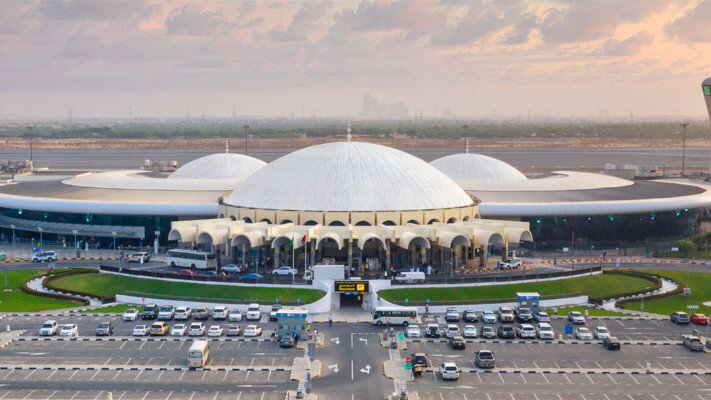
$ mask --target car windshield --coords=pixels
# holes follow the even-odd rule
[[[484,359],[493,359],[493,355],[491,353],[485,352],[480,352],[479,354],[479,358]]]
[[[109,324],[107,323],[103,323],[99,325],[99,328],[108,328],[109,326]]]
[[[552,328],[548,326],[540,326],[540,330],[543,331],[548,331],[552,330]]]
[[[50,323],[46,323],[41,326],[44,328],[52,328],[53,326],[54,325]]]
[[[164,312],[167,311],[172,311],[172,306],[162,306],[164,307],[160,307],[160,311]]]
[[[456,371],[457,369],[457,367],[455,366],[445,366],[445,371]]]
[[[71,329],[74,327],[71,325],[64,325],[62,328],[62,329],[67,330]]]

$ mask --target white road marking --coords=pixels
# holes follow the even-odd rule
[[[354,380],[354,362],[355,361],[351,360],[351,380]]]
[[[139,370],[139,372],[134,379],[134,381],[137,381],[138,379],[144,371],[145,370]]]
[[[33,394],[35,390],[31,390],[23,399],[23,400],[26,399]]]
[[[36,370],[31,370],[29,374],[24,378],[23,379],[23,380],[27,380],[30,376],[34,374],[37,370],[35,369]]]

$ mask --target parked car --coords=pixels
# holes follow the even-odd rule
[[[156,319],[158,315],[158,306],[155,304],[146,304],[148,305],[144,305],[143,310],[141,314],[141,319],[145,320],[150,319]]]
[[[576,339],[583,340],[592,340],[593,336],[589,329],[585,327],[580,327],[575,330],[575,331],[574,335]]]
[[[685,312],[680,311],[676,311],[671,314],[670,317],[671,322],[672,322],[679,325],[681,324],[685,325],[690,323],[690,319],[688,314]]]
[[[281,310],[282,306],[278,304],[273,304],[270,311],[269,318],[270,321],[276,321],[277,319],[277,313]]]
[[[293,336],[287,335],[280,338],[279,342],[279,346],[282,348],[293,348],[295,345],[295,340]]]
[[[148,252],[138,252],[134,253],[128,254],[124,256],[124,261],[125,261],[129,263],[136,263],[147,262],[150,260],[151,256]]]
[[[413,353],[415,354],[411,354],[411,362],[413,366],[413,367],[418,366],[422,367],[423,368],[427,368],[428,364],[428,360],[425,353]]]
[[[479,368],[495,368],[495,363],[494,352],[487,350],[480,350],[475,352],[474,365]]]
[[[31,258],[31,262],[52,262],[57,261],[58,257],[57,253],[54,251],[44,251],[42,252],[34,253]]]
[[[242,266],[240,266],[233,264],[229,264],[222,267],[222,271],[231,274],[237,274],[245,272],[246,268]]]
[[[690,322],[697,325],[705,325],[709,323],[709,317],[701,313],[696,313],[698,314],[693,314],[690,318]]]
[[[422,336],[420,328],[418,325],[409,325],[406,329],[406,337],[411,338],[419,338]]]
[[[609,332],[608,328],[607,328],[603,326],[596,326],[593,331],[593,335],[595,339],[602,340],[610,336],[610,332]]]
[[[496,330],[493,327],[489,326],[483,326],[481,330],[481,337],[484,338],[491,339],[496,338],[497,334]]]
[[[446,309],[445,317],[445,321],[448,322],[458,322],[460,319],[460,315],[457,309],[451,307]]]
[[[175,274],[182,277],[194,277],[198,275],[199,274],[195,271],[188,269],[182,269]]]
[[[78,327],[76,324],[65,324],[60,328],[59,332],[59,336],[70,337],[75,337],[79,336],[79,332]]]
[[[97,327],[95,331],[95,335],[98,336],[109,336],[113,335],[114,331],[114,330],[113,326],[111,322],[101,322]]]
[[[169,320],[173,319],[175,312],[175,308],[171,305],[164,305],[159,307],[158,318],[158,320]]]
[[[501,306],[499,310],[499,321],[503,323],[513,323],[515,319],[515,316],[513,310],[507,307],[506,307]]]
[[[213,320],[223,320],[227,319],[228,314],[228,310],[227,307],[220,305],[213,307],[212,316]]]
[[[445,331],[445,337],[447,338],[451,338],[455,336],[460,336],[461,334],[459,327],[459,326],[452,324],[450,324],[446,326]]]
[[[450,338],[449,339],[449,346],[453,349],[460,350],[464,350],[466,347],[466,343],[463,337],[461,336],[454,336]]]
[[[251,303],[253,304],[249,304],[246,314],[246,319],[249,321],[257,321],[261,319],[261,315],[260,306],[258,303]]]
[[[207,335],[211,337],[218,337],[222,336],[224,331],[223,328],[219,325],[211,325],[208,330]]]
[[[203,307],[199,307],[194,309],[192,313],[195,320],[204,320],[208,319],[210,314],[208,309]]]
[[[539,339],[553,339],[555,338],[555,334],[550,324],[549,323],[541,322],[538,326],[538,330],[537,334]]]
[[[478,322],[479,318],[479,317],[476,311],[472,310],[465,310],[462,315],[462,320],[463,318],[464,322],[470,323],[474,323]]]
[[[489,310],[482,312],[482,319],[484,323],[489,324],[493,324],[497,323],[498,319],[498,318],[495,312]]]
[[[603,346],[608,350],[620,350],[621,348],[621,342],[615,337],[609,336],[602,340]]]
[[[509,339],[513,339],[515,336],[514,328],[510,326],[505,326],[501,325],[503,326],[499,326],[497,334],[498,333],[499,338]]]
[[[241,275],[239,278],[240,281],[258,281],[264,279],[264,276],[260,274],[254,273],[249,273],[247,274]]]
[[[699,352],[704,350],[704,347],[702,343],[699,338],[699,337],[691,335],[683,335],[682,337],[683,345],[688,349],[691,351]]]
[[[226,335],[229,336],[239,336],[242,334],[242,330],[240,326],[238,325],[232,324],[227,326]]]
[[[241,322],[243,318],[243,316],[242,312],[238,309],[231,309],[228,314],[228,321],[233,322]]]
[[[256,325],[247,325],[244,330],[244,336],[247,337],[251,337],[260,336],[262,333],[262,329],[260,326]]]
[[[187,320],[191,317],[192,313],[192,309],[188,306],[180,306],[175,309],[174,319],[177,320]]]
[[[501,261],[497,262],[496,267],[497,270],[511,270],[520,268],[522,265],[522,261],[519,259],[508,259],[510,260]]]
[[[425,328],[425,336],[432,338],[437,338],[441,337],[441,333],[440,328],[438,324],[427,324]]]
[[[533,314],[533,319],[537,322],[545,322],[549,323],[551,320],[550,316],[545,312],[544,311],[540,311]]]
[[[396,283],[405,284],[410,284],[425,283],[426,279],[426,276],[424,272],[418,271],[413,272],[411,271],[404,271],[396,274],[393,279]]]
[[[282,267],[277,268],[272,271],[272,275],[279,276],[285,276],[296,275],[298,274],[298,270],[294,268],[286,266],[282,266]]]
[[[516,335],[520,338],[536,338],[536,333],[537,335],[536,329],[530,324],[521,324],[516,327]]]
[[[439,365],[439,372],[443,380],[458,380],[460,375],[460,370],[454,362],[445,362]]]
[[[515,312],[516,316],[516,319],[521,323],[529,322],[533,321],[533,316],[529,308],[522,307],[521,308],[517,308]]]
[[[170,329],[169,325],[164,322],[160,321],[162,322],[156,322],[151,325],[149,330],[149,334],[152,336],[164,336],[169,333],[169,329]]]
[[[189,333],[188,331],[189,336],[203,336],[205,332],[205,327],[204,323],[200,322],[195,322],[190,325]]]
[[[586,319],[584,315],[581,313],[577,311],[570,311],[568,315],[568,321],[572,323],[572,324],[576,324],[581,325],[586,323]]]
[[[123,317],[122,315],[124,321],[135,321],[137,318],[139,314],[138,310],[134,308],[130,308],[132,309],[128,309],[123,313]]]
[[[185,324],[176,324],[171,328],[170,332],[170,336],[185,336],[188,330],[187,325]]]
[[[148,335],[148,326],[144,324],[138,324],[140,325],[135,325],[132,331],[132,336],[144,336]]]
[[[478,333],[477,330],[476,326],[472,325],[466,325],[463,330],[463,337],[466,338],[476,338]]]
[[[53,336],[57,334],[59,330],[59,326],[57,321],[55,320],[46,320],[39,329],[38,334],[40,336]]]

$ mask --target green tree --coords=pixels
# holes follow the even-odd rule
[[[677,245],[680,251],[683,252],[685,257],[688,256],[689,252],[693,251],[695,248],[694,243],[692,240],[686,239],[682,239],[677,242]]]

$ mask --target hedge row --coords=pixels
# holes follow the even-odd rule
[[[91,305],[87,299],[79,298],[62,294],[42,292],[32,289],[26,284],[29,282],[24,282],[19,288],[24,292],[33,295],[51,298],[63,300],[75,301],[80,303],[85,306]],[[52,274],[42,274],[45,275],[54,275]],[[49,277],[46,279],[50,279]]]
[[[518,298],[515,297],[511,298],[486,299],[472,300],[467,300],[465,304],[487,304],[510,303],[514,303],[518,302]],[[542,295],[539,300],[548,300],[581,296],[584,294],[577,292],[568,293],[553,295]],[[461,305],[463,300],[457,300],[455,301],[437,301],[428,303],[431,306],[438,306]],[[399,301],[391,303],[404,306],[423,306],[427,303],[423,301],[410,301],[406,304],[402,301]]]
[[[660,293],[645,297],[645,300],[651,300],[664,298],[672,296],[684,294],[683,293],[686,286],[681,284],[675,280],[668,278],[664,278],[674,282],[678,285],[676,289],[666,293]],[[640,299],[625,299],[617,302],[617,306],[624,309],[624,305],[629,302],[638,301]],[[661,280],[661,277],[653,274],[649,274],[647,275],[655,277]]]
[[[51,275],[44,282],[44,286],[50,289],[64,292],[74,294],[80,296],[87,296],[87,294],[80,291],[76,291],[69,289],[56,287],[52,284],[52,280],[71,275],[94,273],[98,273],[98,270],[92,269],[72,269],[72,270]],[[91,296],[97,298],[103,302],[101,303],[114,302],[115,300],[115,296]]]
[[[614,274],[631,276],[647,280],[655,284],[656,287],[651,289],[646,289],[621,293],[617,294],[614,296],[602,298],[589,297],[589,302],[593,304],[602,304],[604,301],[615,298],[635,296],[656,290],[662,287],[661,278],[653,275],[634,270],[626,270],[606,270],[602,272],[605,274]]]

